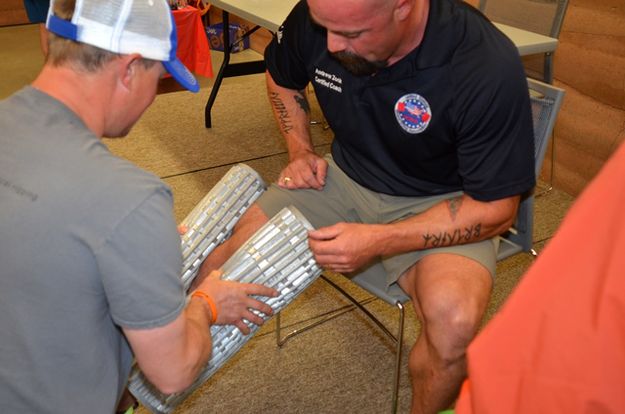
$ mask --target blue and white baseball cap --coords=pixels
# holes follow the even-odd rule
[[[167,0],[76,0],[73,17],[70,22],[53,14],[55,0],[51,0],[46,25],[49,31],[59,36],[90,45],[112,52],[122,54],[138,53],[144,58],[161,61],[167,71],[184,87],[194,93],[200,89],[197,80],[176,56],[177,44],[176,26]]]

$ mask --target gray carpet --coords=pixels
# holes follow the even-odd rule
[[[390,410],[392,364],[394,352],[391,342],[359,312],[352,311],[293,339],[280,349],[275,344],[275,321],[268,322],[235,357],[186,401],[176,412],[182,413],[382,413]],[[261,75],[225,79],[213,110],[213,128],[208,130],[203,127],[203,110],[209,91],[211,80],[201,80],[204,86],[198,96],[183,91],[160,95],[126,139],[105,140],[112,151],[163,178],[174,189],[176,218],[180,221],[233,164],[243,162],[256,169],[268,182],[273,181],[286,161],[285,148],[271,115]],[[0,55],[0,98],[8,95],[33,79],[41,63],[35,26],[0,28],[0,41],[3,45]],[[346,305],[345,299],[321,281],[317,281],[283,312],[283,324],[296,326],[319,315]],[[541,250],[553,234],[572,201],[572,197],[556,189],[536,200],[535,238],[537,250]],[[485,323],[496,313],[532,261],[529,255],[521,254],[498,263],[494,292],[485,319]],[[408,310],[404,351],[404,369],[407,354],[419,331],[419,326],[412,311]],[[376,300],[367,305],[393,328],[397,317],[390,306]],[[328,151],[331,133],[318,126],[312,126],[315,148],[320,154]],[[408,412],[410,400],[409,380],[405,368],[402,373],[400,395],[400,413]],[[339,276],[329,275],[364,301],[370,296]],[[321,119],[318,108],[313,102],[313,119]],[[214,53],[214,63],[219,64],[219,54]]]

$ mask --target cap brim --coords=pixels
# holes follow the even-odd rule
[[[169,61],[162,61],[163,65],[169,74],[170,73],[179,84],[190,91],[195,93],[199,91],[200,87],[198,81],[180,60],[176,58],[175,60]]]

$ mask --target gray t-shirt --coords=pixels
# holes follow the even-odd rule
[[[112,413],[127,379],[133,357],[119,327],[142,329],[161,326],[175,319],[184,308],[185,298],[180,278],[181,262],[180,241],[172,211],[171,190],[156,177],[113,155],[73,112],[57,100],[31,87],[26,87],[0,104],[0,412],[49,413],[85,412],[94,413]]]

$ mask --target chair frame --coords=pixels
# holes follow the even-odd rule
[[[378,279],[366,274],[356,276],[350,279],[354,283],[374,296],[360,302],[323,274],[319,277],[339,292],[353,304],[330,312],[316,321],[282,336],[280,312],[276,316],[276,336],[277,344],[280,348],[290,339],[297,335],[356,308],[360,309],[372,321],[395,343],[395,355],[391,412],[396,414],[398,406],[398,397],[403,341],[405,313],[404,304],[411,300],[396,284],[387,289],[384,279],[381,284]],[[564,94],[564,90],[534,79],[527,78],[528,86],[532,108],[532,118],[534,123],[535,147],[535,170],[537,177],[542,166],[548,142],[551,137]],[[532,249],[533,239],[533,218],[534,196],[531,192],[522,198],[514,225],[505,233],[500,236],[500,243],[497,257],[498,261],[521,252],[526,252],[535,256],[536,252]],[[393,334],[383,323],[364,306],[375,299],[381,299],[398,310],[397,333]],[[546,123],[539,123],[541,117],[547,112]]]
[[[554,15],[554,19],[548,35],[554,38],[559,38],[566,11],[568,7],[569,0],[557,0],[557,7]],[[553,84],[553,52],[548,52],[544,54],[545,56],[543,75],[543,81],[550,84]],[[479,0],[479,10],[486,15],[486,7],[489,0]]]
[[[559,37],[566,10],[568,6],[569,0],[556,0],[558,4],[556,11],[554,15],[554,20],[551,28],[548,36],[556,38]],[[478,8],[482,13],[485,10],[488,0],[480,0]]]
[[[554,14],[554,18],[552,25],[548,34],[550,37],[558,39],[560,34],[566,11],[568,7],[569,0],[557,0],[557,6]],[[543,81],[549,84],[553,84],[554,78],[554,52],[544,52],[543,71]],[[536,196],[540,196],[545,194],[552,190],[555,170],[555,138],[552,146],[549,185],[546,188]],[[486,9],[488,0],[479,0],[479,10],[486,15]]]

